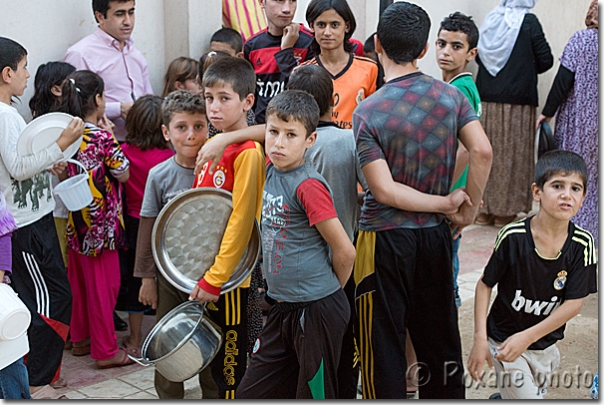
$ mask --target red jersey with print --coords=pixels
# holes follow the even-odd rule
[[[349,59],[349,61],[345,68],[335,76],[330,74],[332,78],[334,87],[334,105],[332,113],[332,121],[337,124],[340,128],[348,129],[352,129],[352,119],[353,113],[358,104],[376,91],[376,87],[378,72],[377,64],[372,59],[361,57],[351,53]],[[324,67],[319,57],[315,57],[301,65],[313,64]]]
[[[256,122],[260,124],[265,123],[265,110],[271,99],[286,88],[286,84],[293,69],[301,63],[313,56],[310,48],[313,38],[313,32],[301,25],[298,39],[292,48],[281,49],[282,36],[275,36],[270,34],[266,28],[248,40],[244,46],[244,56],[252,65],[256,74],[256,83],[255,100],[253,109],[256,116]]]
[[[265,163],[264,154],[260,145],[252,141],[228,145],[213,174],[207,170],[212,161],[206,164],[201,173],[197,175],[193,184],[193,188],[208,187],[226,190],[232,193],[232,200],[233,210],[229,218],[221,243],[219,251],[212,266],[198,283],[201,288],[214,295],[219,295],[222,285],[228,281],[244,252],[252,233],[255,219],[259,221],[261,212],[262,194],[265,178]],[[240,287],[249,287],[249,278],[248,278]]]

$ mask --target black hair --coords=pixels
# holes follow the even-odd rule
[[[378,38],[388,58],[399,64],[403,64],[412,62],[418,58],[424,49],[428,40],[431,22],[428,14],[420,7],[414,4],[403,1],[394,3],[384,10],[381,16],[378,24],[377,33]]]
[[[52,87],[57,86],[61,87],[66,78],[72,73],[76,71],[75,67],[69,63],[57,61],[52,61],[39,66],[36,73],[34,81],[34,94],[30,100],[29,105],[33,119],[49,112],[55,111],[58,107],[61,101],[59,97],[52,93]]]
[[[168,145],[163,135],[162,128],[162,106],[163,98],[155,95],[145,95],[136,100],[129,111],[126,118],[125,127],[127,132],[126,137],[126,143],[134,145],[143,151],[154,148],[161,149],[167,149]]]
[[[222,51],[208,51],[200,57],[198,68],[198,76],[201,83],[204,73],[211,64],[222,58],[232,56],[227,53]]]
[[[83,119],[94,111],[98,106],[96,100],[96,95],[102,95],[104,91],[104,80],[97,74],[87,70],[76,71],[67,77],[62,86],[62,91],[61,102],[59,106],[58,111],[64,112]]]
[[[365,53],[370,52],[375,52],[375,48],[374,37],[376,34],[376,32],[375,32],[369,36],[364,43],[364,51]]]
[[[349,27],[348,32],[345,33],[344,46],[344,50],[347,52],[353,52],[354,48],[354,44],[350,42],[350,40],[356,28],[356,19],[346,0],[311,0],[307,7],[306,16],[307,23],[311,26],[318,17],[324,12],[333,9],[344,21]],[[316,55],[320,54],[320,47],[315,38],[312,39],[311,49]]]
[[[233,29],[224,27],[213,33],[210,42],[219,42],[228,44],[236,53],[243,52],[243,42],[241,34]]]
[[[0,37],[0,73],[5,67],[10,67],[14,71],[16,71],[20,62],[27,56],[27,52],[25,48],[17,42],[5,37]]]
[[[443,30],[451,32],[461,32],[467,34],[467,41],[469,45],[469,50],[476,48],[479,40],[479,31],[471,16],[468,16],[458,11],[451,14],[442,21],[438,33],[439,33]]]
[[[242,100],[250,94],[255,94],[256,79],[256,75],[252,66],[247,60],[237,57],[227,56],[211,64],[203,74],[202,87],[211,87],[220,83],[229,84]]]
[[[162,103],[162,124],[168,128],[174,114],[183,112],[191,114],[202,114],[207,118],[204,99],[197,93],[187,90],[176,90],[165,97]]]
[[[535,167],[534,182],[541,190],[546,182],[553,176],[557,174],[568,175],[575,173],[580,176],[584,187],[584,192],[587,192],[588,177],[588,173],[586,164],[583,158],[576,153],[564,150],[554,150],[546,153],[539,159]]]
[[[103,15],[104,18],[107,18],[107,11],[108,11],[110,7],[109,3],[113,2],[122,3],[126,3],[131,0],[93,0],[92,3],[93,13],[98,12]],[[97,23],[99,22],[95,13],[95,19]]]
[[[272,98],[267,107],[266,112],[266,122],[273,115],[279,119],[286,122],[290,122],[290,120],[297,121],[303,124],[307,132],[306,137],[310,136],[316,129],[319,119],[319,108],[315,100],[312,95],[304,91],[298,90],[287,90]]]
[[[315,65],[305,65],[295,69],[289,80],[288,86],[288,90],[300,90],[305,91],[313,96],[319,108],[319,113],[320,117],[327,113],[333,105],[334,100],[333,96],[334,88],[330,73],[325,68]]]

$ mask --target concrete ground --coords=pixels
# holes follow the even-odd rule
[[[75,357],[68,351],[64,351],[62,377],[67,380],[68,386],[60,390],[70,399],[157,399],[153,383],[154,367],[146,368],[136,364],[120,368],[97,370],[94,361],[89,356]],[[586,298],[582,312],[567,325],[565,339],[558,344],[562,359],[558,369],[560,380],[557,387],[549,388],[548,399],[589,399],[590,375],[597,370],[598,362],[598,293]],[[460,259],[461,267],[459,279],[460,291],[463,303],[459,313],[460,319],[460,330],[463,344],[464,362],[466,362],[472,344],[473,332],[473,302],[474,288],[490,256],[498,229],[492,226],[480,226],[472,225],[464,231],[460,249]],[[466,397],[470,399],[484,399],[497,390],[489,386],[489,380],[485,378],[485,386],[472,385],[468,377],[467,384]],[[196,377],[185,382],[185,399],[201,399],[201,392]],[[147,334],[154,325],[154,316],[145,316],[142,333]],[[127,331],[118,333],[121,342],[122,337],[128,335]],[[127,314],[119,313],[126,321]]]

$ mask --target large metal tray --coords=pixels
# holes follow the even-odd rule
[[[162,209],[157,218],[152,231],[152,251],[157,267],[164,277],[178,290],[189,293],[212,265],[219,250],[226,226],[232,211],[232,200],[230,192],[213,188],[198,188],[186,191],[174,198]],[[251,273],[258,259],[260,251],[260,231],[257,221],[254,222],[251,238],[242,257],[230,278],[222,287],[221,295],[238,287]]]

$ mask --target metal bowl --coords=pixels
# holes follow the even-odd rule
[[[152,250],[154,258],[160,272],[178,290],[189,293],[212,265],[219,251],[222,238],[232,211],[232,200],[230,192],[213,188],[198,188],[186,191],[171,200],[160,212],[155,222],[152,233]],[[222,286],[221,295],[236,288],[248,278],[258,259],[260,252],[260,231],[257,221],[255,221],[251,237],[240,261],[227,282]]]

